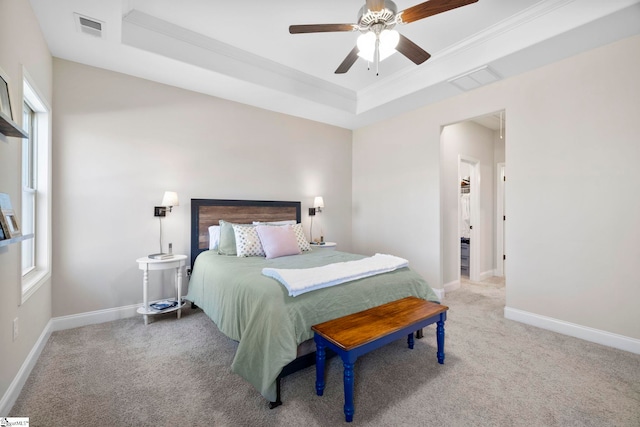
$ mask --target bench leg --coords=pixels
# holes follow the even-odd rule
[[[324,372],[325,368],[325,345],[321,337],[320,338],[317,334],[314,339],[316,343],[316,392],[318,396],[322,396],[325,385],[325,376]]]
[[[442,364],[444,363],[445,355],[444,350],[445,334],[444,325],[444,321],[442,315],[440,315],[441,320],[437,321],[437,358],[439,363]]]
[[[413,349],[414,347],[414,334],[412,331],[408,336],[407,341],[409,349]]]
[[[354,363],[343,361],[344,369],[344,385],[345,401],[344,408],[345,418],[346,422],[350,422],[353,420],[354,410],[353,396],[354,388]]]
[[[423,328],[420,329],[416,331],[416,336],[414,336],[418,339],[422,339],[424,337]]]

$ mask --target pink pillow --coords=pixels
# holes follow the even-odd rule
[[[290,255],[296,255],[301,253],[299,247],[294,229],[291,225],[276,226],[258,225],[256,229],[265,253],[267,259]]]

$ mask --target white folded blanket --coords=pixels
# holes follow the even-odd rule
[[[303,293],[340,284],[345,282],[388,272],[408,266],[408,260],[394,256],[378,253],[371,257],[353,261],[342,262],[304,269],[287,269],[263,268],[262,274],[275,279],[282,283],[289,290],[289,295],[294,297]]]

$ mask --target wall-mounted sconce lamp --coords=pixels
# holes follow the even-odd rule
[[[164,194],[163,199],[160,206],[156,206],[154,209],[154,217],[166,217],[167,207],[169,212],[171,212],[173,206],[179,206],[178,196],[176,192],[166,191]]]
[[[313,218],[316,214],[316,212],[320,213],[324,207],[324,203],[323,198],[322,196],[316,196],[314,199],[314,204],[313,202],[314,207],[310,208],[309,209],[309,216],[311,217],[310,226],[310,238],[311,242],[314,242],[313,237]],[[323,236],[322,235],[319,242],[323,242]]]
[[[315,216],[316,212],[320,213],[324,207],[324,203],[323,198],[322,196],[316,196],[314,199],[314,206],[313,208],[309,208],[309,215],[311,216]]]
[[[160,240],[159,238],[160,253],[155,255],[164,255],[162,248],[163,245],[162,240],[162,218],[166,216],[167,208],[170,213],[172,211],[172,207],[179,206],[179,202],[177,192],[167,191],[164,194],[161,204],[161,206],[154,207],[154,217],[159,217],[159,222]],[[173,252],[171,251],[171,242],[169,245],[169,253]]]

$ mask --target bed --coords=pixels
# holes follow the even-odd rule
[[[192,272],[186,299],[201,308],[225,335],[239,343],[231,368],[255,387],[274,406],[280,404],[279,378],[313,362],[313,325],[409,296],[413,296],[437,302],[437,296],[420,276],[407,267],[390,272],[302,294],[295,297],[289,296],[287,289],[276,280],[262,274],[262,268],[306,268],[365,258],[361,255],[338,251],[308,250],[299,254],[268,259],[258,256],[242,257],[218,254],[217,250],[209,250],[209,225],[218,225],[220,220],[238,224],[250,224],[254,221],[273,222],[291,220],[300,223],[300,202],[191,199],[192,225]]]

